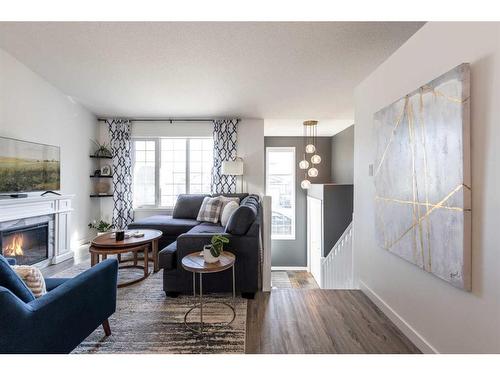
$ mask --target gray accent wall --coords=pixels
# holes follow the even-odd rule
[[[295,147],[296,159],[296,232],[295,240],[272,240],[272,266],[277,267],[307,267],[307,222],[306,217],[307,211],[307,192],[300,187],[300,183],[304,177],[304,171],[298,168],[298,162],[303,159],[304,141],[302,137],[265,137],[264,140],[265,147]],[[332,142],[330,137],[319,137],[317,142],[318,152],[322,159],[321,163],[317,167],[319,171],[319,177],[310,180],[314,183],[327,183],[331,182],[331,157],[332,153],[331,148]]]
[[[354,147],[354,124],[341,132],[331,137],[331,176],[332,182],[340,184],[353,184]]]

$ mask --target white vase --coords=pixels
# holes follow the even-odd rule
[[[204,261],[207,263],[215,263],[219,261],[219,257],[215,257],[211,254],[210,250],[212,246],[213,245],[205,245],[203,249],[203,253]]]

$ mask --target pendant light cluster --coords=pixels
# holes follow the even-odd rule
[[[321,158],[318,154],[317,143],[317,127],[318,121],[314,120],[303,121],[304,133],[304,150],[303,159],[299,163],[299,168],[304,171],[304,178],[301,183],[301,187],[304,189],[309,189],[311,185],[310,178],[314,178],[318,176],[319,172],[316,165],[321,163]]]

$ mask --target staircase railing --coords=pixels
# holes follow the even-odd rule
[[[353,289],[353,268],[352,231],[352,221],[342,235],[333,247],[329,254],[321,260],[321,288],[326,289]]]

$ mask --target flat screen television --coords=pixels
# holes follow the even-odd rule
[[[0,194],[11,194],[44,191],[51,191],[60,190],[60,148],[56,146],[48,145],[3,137],[0,137]]]

